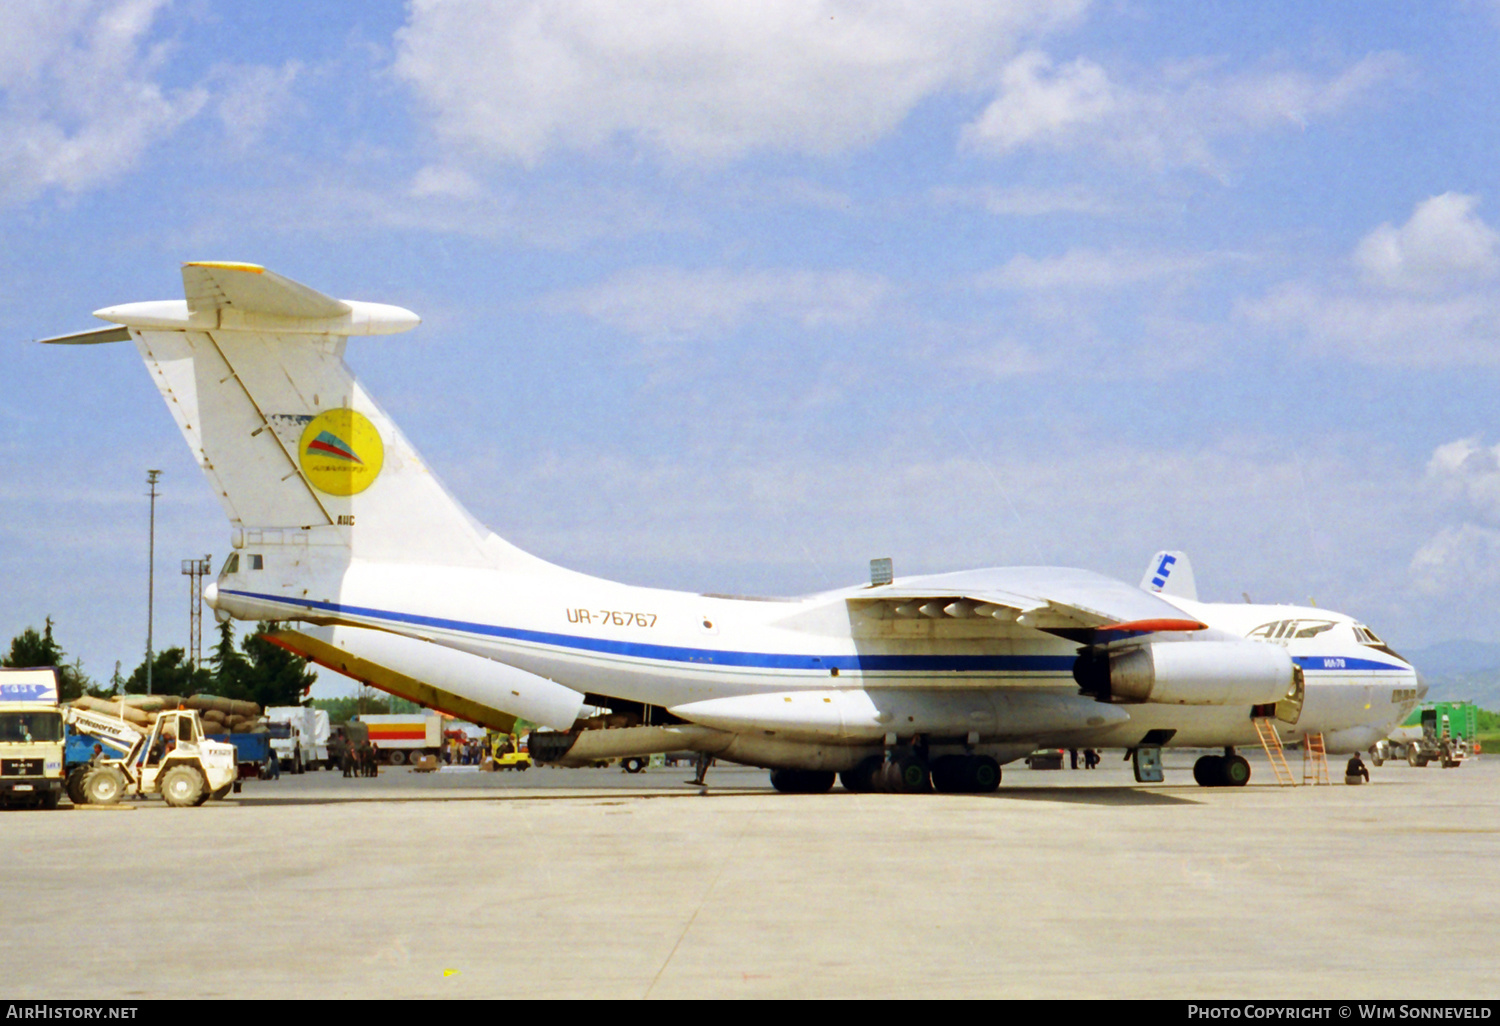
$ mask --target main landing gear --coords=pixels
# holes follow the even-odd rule
[[[839,778],[845,790],[857,793],[922,793],[932,791],[947,793],[987,793],[997,790],[1001,777],[999,763],[990,757],[970,755],[944,755],[929,763],[914,751],[898,755],[869,757],[850,770],[841,771]]]
[[[1238,787],[1247,785],[1251,775],[1250,764],[1242,757],[1237,755],[1232,747],[1227,747],[1223,756],[1203,756],[1195,762],[1193,770],[1194,778],[1199,785],[1209,787]]]

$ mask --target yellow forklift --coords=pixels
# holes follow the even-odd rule
[[[509,770],[524,771],[532,765],[532,761],[523,739],[519,735],[489,732],[486,736],[488,750],[495,770]]]

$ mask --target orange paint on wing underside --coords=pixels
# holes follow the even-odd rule
[[[1196,620],[1186,619],[1160,618],[1133,621],[1098,627],[1097,630],[1113,632],[1118,631],[1158,632],[1175,631],[1194,631],[1207,629],[1207,625]]]

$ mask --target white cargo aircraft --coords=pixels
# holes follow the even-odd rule
[[[414,328],[420,318],[399,307],[334,299],[253,264],[196,261],[181,268],[187,300],[125,304],[95,314],[117,326],[47,341],[81,343],[132,340],[232,522],[232,553],[204,595],[220,616],[295,623],[275,638],[294,652],[391,692],[505,730],[520,716],[555,729],[533,735],[534,758],[567,764],[685,749],[766,768],[781,791],[827,791],[838,774],[848,790],[979,792],[997,787],[1001,765],[1040,747],[1133,750],[1138,779],[1159,779],[1161,745],[1224,749],[1199,760],[1194,776],[1206,786],[1245,784],[1250,767],[1234,748],[1259,743],[1255,718],[1275,723],[1288,741],[1321,732],[1332,753],[1366,749],[1405,717],[1422,691],[1412,667],[1353,618],[1316,608],[1199,602],[1187,558],[1171,551],[1155,556],[1139,589],[1085,570],[1045,567],[994,568],[892,579],[875,560],[870,583],[799,598],[756,599],[628,586],[560,568],[511,545],[470,518],[343,362],[347,336],[392,334]]]

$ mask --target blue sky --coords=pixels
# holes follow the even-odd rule
[[[1500,351],[1500,189],[1496,188],[1499,4],[951,2],[920,5],[872,2],[224,4],[210,0],[22,1],[0,6],[0,337],[11,339],[0,384],[0,633],[55,617],[63,643],[98,677],[143,651],[147,466],[164,470],[158,525],[158,645],[186,639],[184,558],[228,550],[224,518],[130,346],[59,351],[25,340],[90,327],[89,311],[114,303],[181,296],[178,264],[191,258],[257,261],[326,292],[414,308],[425,320],[414,334],[351,343],[349,359],[460,498],[500,534],[560,564],[644,584],[721,592],[796,593],[861,580],[870,556],[892,555],[899,573],[1040,562],[1087,567],[1135,581],[1156,548],[1187,549],[1205,598],[1316,602],[1363,616],[1400,648],[1465,637],[1500,642],[1500,431],[1493,415]]]

